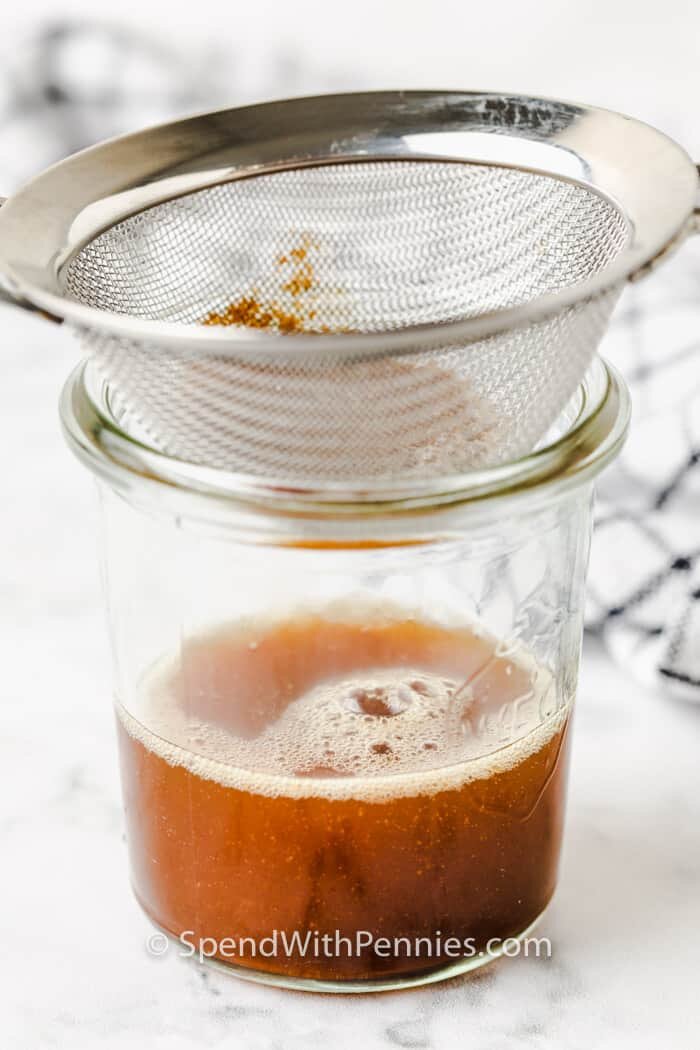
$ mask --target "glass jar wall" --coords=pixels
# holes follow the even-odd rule
[[[599,363],[559,431],[541,451],[524,461],[412,493],[302,493],[242,485],[242,481],[165,459],[122,434],[82,371],[66,387],[61,411],[69,440],[100,478],[105,580],[115,667],[115,705],[133,887],[148,917],[180,942],[183,954],[206,954],[246,976],[301,987],[360,990],[420,983],[484,964],[533,927],[554,892],[562,831],[572,707],[577,682],[594,475],[619,447],[627,424],[627,398],[617,377]]]

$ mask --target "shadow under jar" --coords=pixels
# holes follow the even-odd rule
[[[555,889],[564,813],[567,763],[580,651],[593,478],[618,450],[628,425],[627,393],[614,371],[599,360],[540,450],[514,463],[418,487],[413,493],[289,492],[169,458],[132,440],[111,416],[105,392],[85,365],[67,382],[61,414],[70,443],[100,479],[106,588],[116,673],[115,704],[133,887],[152,922],[180,941],[181,953],[208,956],[244,977],[301,988],[362,992],[428,982],[482,965],[501,953],[505,939],[522,937],[540,917]]]

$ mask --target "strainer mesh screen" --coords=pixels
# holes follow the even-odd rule
[[[78,253],[64,274],[67,295],[99,309],[151,320],[251,326],[289,332],[376,332],[417,324],[438,323],[519,304],[577,284],[604,270],[625,245],[629,229],[615,206],[581,185],[509,168],[425,161],[376,161],[294,169],[226,183],[150,208],[103,232]],[[379,357],[346,352],[296,354],[293,338],[279,337],[275,351],[261,355],[166,350],[147,338],[134,344],[92,332],[83,334],[108,386],[112,408],[123,426],[167,453],[195,462],[261,476],[320,481],[452,473],[504,461],[529,451],[556,417],[578,385],[605,328],[619,290],[615,288],[539,321],[465,346],[420,347]]]

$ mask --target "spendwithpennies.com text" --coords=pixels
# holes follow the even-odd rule
[[[348,937],[338,931],[328,933],[276,930],[260,939],[245,936],[220,938],[196,937],[193,930],[185,930],[176,938],[169,938],[165,933],[155,932],[147,940],[147,951],[154,956],[164,956],[171,947],[182,957],[195,957],[201,962],[214,957],[222,959],[241,960],[287,957],[324,959],[357,958],[370,955],[380,958],[452,959],[456,960],[495,955],[551,958],[552,946],[548,937],[492,938],[485,944],[479,945],[474,937],[443,936],[440,930],[430,936],[382,938],[369,931],[358,930]]]

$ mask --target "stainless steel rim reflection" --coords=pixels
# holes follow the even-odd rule
[[[0,208],[0,284],[15,301],[81,328],[170,347],[189,348],[219,354],[247,352],[273,355],[294,340],[294,353],[356,351],[369,354],[456,342],[465,344],[493,333],[523,325],[593,296],[645,270],[695,228],[698,182],[696,167],[680,146],[650,126],[608,111],[556,100],[480,92],[381,92],[296,99],[210,113],[125,136],[76,154],[37,177]],[[527,303],[441,324],[413,326],[379,334],[294,335],[153,321],[94,309],[65,297],[62,282],[63,269],[79,249],[111,225],[150,206],[216,184],[300,166],[380,160],[448,161],[505,166],[575,182],[605,197],[618,207],[631,230],[627,246],[603,272],[584,282]]]

